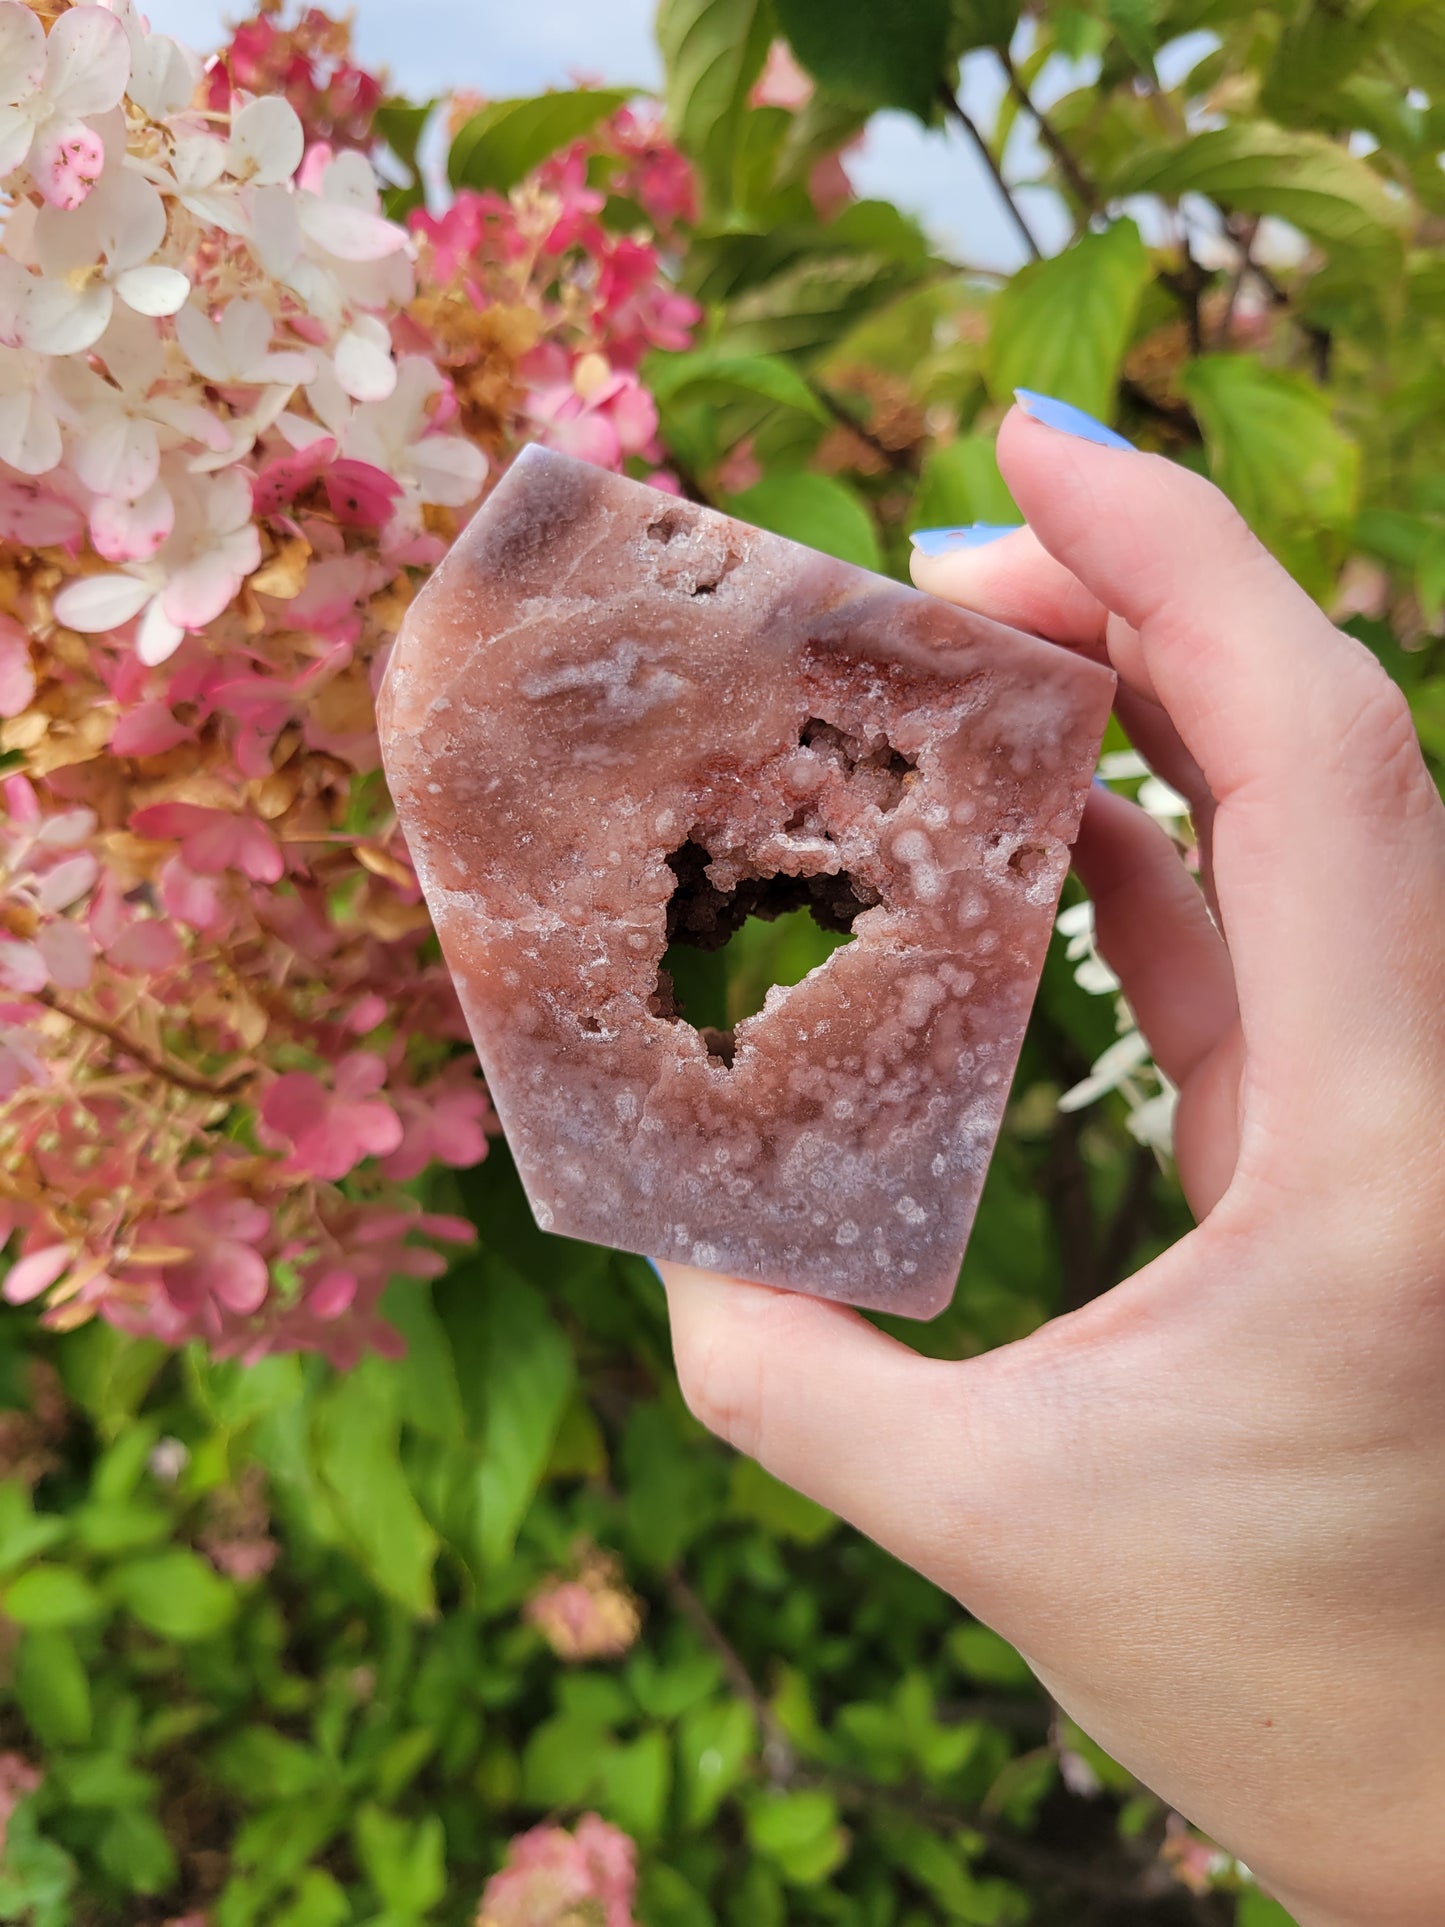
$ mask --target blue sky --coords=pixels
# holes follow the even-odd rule
[[[368,66],[386,66],[399,89],[422,97],[462,84],[497,98],[534,92],[578,77],[656,87],[661,70],[651,31],[655,0],[512,0],[505,6],[472,0],[351,0],[360,56]],[[921,218],[938,245],[953,258],[988,267],[1010,268],[1020,263],[1020,249],[983,168],[960,134],[926,131],[905,114],[884,114],[874,118],[862,156],[850,157],[849,170],[861,194],[892,200]],[[221,41],[224,19],[245,12],[244,0],[140,0],[153,26],[206,51]],[[964,99],[987,120],[997,96],[988,55],[972,57],[964,70]],[[1065,239],[1058,204],[1049,193],[1023,190],[1022,199],[1047,246]],[[1030,172],[1030,154],[1011,150],[1017,173]]]

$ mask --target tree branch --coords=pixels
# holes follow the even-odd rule
[[[1030,257],[1034,260],[1043,259],[1043,251],[1028,224],[985,137],[946,82],[940,80],[938,96],[946,117],[952,118],[961,126],[976,148],[988,171]]]
[[[99,1017],[79,1010],[51,990],[38,992],[38,999],[68,1021],[107,1040],[125,1055],[131,1057],[158,1078],[186,1092],[230,1102],[249,1075],[248,1071],[237,1072],[225,1080],[215,1081],[189,1071],[154,1053],[119,1027]]]
[[[993,50],[1005,74],[1010,91],[1019,105],[1027,111],[1037,126],[1042,140],[1057,164],[1074,197],[1090,216],[1104,211],[1104,200],[1044,111],[1034,103],[1007,47],[998,47]]]
[[[743,1660],[680,1570],[674,1567],[664,1575],[666,1588],[674,1605],[716,1652],[733,1689],[753,1710],[763,1737],[763,1759],[770,1778],[776,1786],[792,1782],[797,1766],[795,1749],[770,1704],[754,1682]]]

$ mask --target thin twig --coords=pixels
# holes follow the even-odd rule
[[[1009,88],[1019,105],[1026,110],[1037,126],[1042,140],[1055,160],[1075,198],[1090,215],[1100,213],[1104,206],[1103,196],[1086,175],[1070,149],[1044,111],[1035,104],[1006,47],[996,47],[994,51],[1007,79]]]
[[[754,1682],[743,1660],[682,1573],[674,1567],[664,1577],[671,1601],[715,1651],[736,1694],[752,1708],[763,1736],[763,1759],[770,1778],[776,1786],[791,1782],[797,1765],[795,1749],[770,1704]]]
[[[1037,260],[1043,259],[1043,251],[1024,216],[986,138],[945,81],[939,81],[938,97],[946,116],[955,120],[970,138],[981,157],[1031,258]]]
[[[250,1072],[239,1072],[220,1082],[205,1078],[159,1056],[119,1027],[99,1017],[79,1010],[48,988],[38,993],[40,1001],[70,1022],[106,1039],[122,1052],[136,1061],[158,1078],[192,1094],[228,1101],[233,1099]]]

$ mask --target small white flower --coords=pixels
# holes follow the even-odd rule
[[[83,633],[102,633],[141,616],[136,641],[137,655],[150,666],[169,659],[187,632],[202,629],[226,609],[245,577],[260,565],[260,539],[252,520],[252,498],[249,480],[234,468],[212,478],[195,477],[188,492],[177,499],[175,527],[152,559],[134,564],[123,573],[87,576],[67,583],[54,600],[57,620]]]
[[[1108,1092],[1120,1089],[1130,1075],[1149,1061],[1148,1043],[1137,1029],[1130,1029],[1106,1049],[1095,1063],[1089,1075],[1058,1098],[1058,1109],[1069,1112],[1082,1108]]]
[[[153,317],[174,314],[185,300],[191,283],[182,272],[151,259],[166,239],[166,212],[159,192],[135,171],[122,166],[107,171],[84,205],[71,213],[43,207],[34,224],[33,247],[41,275],[26,277],[21,312],[11,312],[15,287],[0,287],[0,338],[17,331],[27,346],[53,356],[78,353],[95,345],[109,324],[117,296],[135,312]]]
[[[303,127],[293,107],[281,96],[270,96],[249,100],[232,114],[230,139],[225,152],[225,171],[242,184],[273,185],[289,182],[302,162],[305,144]]]
[[[273,323],[271,314],[261,302],[251,299],[234,299],[228,303],[217,321],[210,320],[194,302],[175,313],[176,338],[191,365],[205,380],[221,385],[283,384],[289,388],[315,377],[316,357],[304,352],[270,352]]]
[[[74,6],[57,20],[47,40],[37,15],[18,0],[0,0],[0,178],[29,164],[32,178],[45,200],[60,210],[79,208],[101,176],[105,145],[87,119],[113,110],[123,99],[130,70],[130,54],[125,31],[110,12],[98,6]]]

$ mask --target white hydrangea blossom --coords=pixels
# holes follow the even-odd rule
[[[1056,927],[1066,944],[1066,957],[1074,966],[1075,981],[1089,994],[1114,996],[1119,1037],[1099,1056],[1088,1076],[1059,1097],[1059,1110],[1071,1113],[1114,1091],[1120,1092],[1128,1107],[1127,1126],[1136,1140],[1166,1157],[1172,1154],[1174,1118],[1179,1091],[1151,1059],[1149,1046],[1139,1030],[1118,978],[1096,949],[1093,903],[1085,901],[1067,907],[1056,919]],[[1135,800],[1177,840],[1188,841],[1191,832],[1188,801],[1151,772],[1141,756],[1133,749],[1105,754],[1099,762],[1099,776],[1108,783],[1141,780]]]
[[[56,618],[81,634],[113,631],[135,621],[134,646],[144,663],[159,664],[227,607],[262,559],[253,496],[260,469],[329,436],[353,471],[384,470],[385,549],[401,554],[431,505],[465,506],[481,492],[487,461],[472,441],[447,429],[442,376],[421,356],[396,357],[390,324],[415,292],[410,237],[383,213],[374,172],[364,155],[311,145],[286,99],[234,97],[229,115],[201,107],[202,63],[171,38],[150,32],[132,0],[78,0],[49,27],[22,0],[0,0],[0,182],[8,199],[0,241],[0,480],[34,523],[84,518],[95,555],[110,568],[68,581],[55,597]]]

